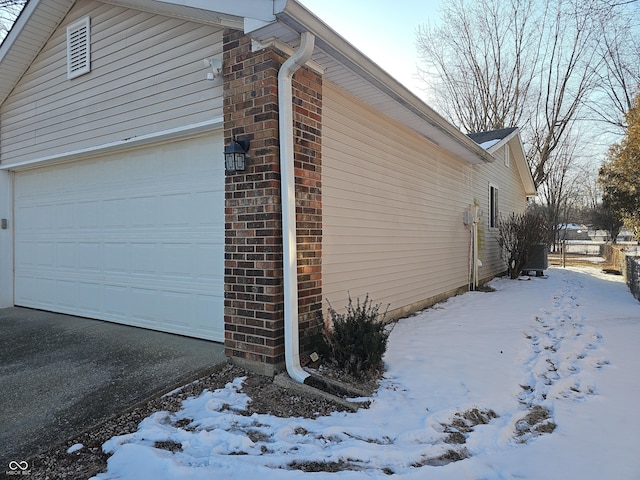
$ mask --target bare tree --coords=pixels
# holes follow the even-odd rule
[[[549,162],[570,132],[570,128],[585,117],[585,106],[601,81],[600,77],[607,64],[602,54],[603,25],[608,25],[617,19],[614,6],[602,0],[542,0],[538,2],[519,0],[453,0],[442,6],[442,22],[437,26],[428,25],[419,29],[417,37],[418,50],[425,67],[420,73],[432,93],[434,106],[446,117],[463,130],[468,132],[518,126],[522,131],[528,159],[536,185],[541,185],[550,173]]]
[[[539,39],[534,21],[533,2],[525,0],[480,0],[473,2],[454,0],[446,4],[443,10],[441,26],[427,25],[419,28],[417,36],[418,52],[426,67],[418,72],[431,90],[437,94],[436,105],[445,116],[467,133],[497,129],[516,125],[520,126],[527,115],[528,97],[536,70]]]
[[[541,44],[537,92],[531,128],[528,132],[530,136],[524,140],[530,145],[527,155],[534,179],[537,185],[543,184],[550,173],[549,162],[553,157],[553,152],[562,145],[565,138],[570,132],[570,128],[580,117],[580,107],[596,87],[596,75],[601,61],[596,52],[601,30],[600,25],[606,19],[605,10],[598,8],[598,0],[585,1],[571,0],[556,2],[548,1],[546,14],[542,17],[544,24],[541,32],[545,40]]]
[[[17,7],[20,9],[23,7],[26,2],[26,0],[0,0],[0,9],[3,9]]]
[[[26,0],[0,0],[0,42],[2,41],[10,29],[26,2]]]
[[[640,84],[640,4],[635,2],[630,2],[626,4],[611,4],[609,15],[611,20],[602,24],[601,40],[598,53],[602,57],[603,67],[596,72],[598,83],[596,93],[586,105],[592,115],[592,120],[602,127],[612,126],[615,134],[623,133],[626,128],[625,114],[631,108],[633,95]]]
[[[577,145],[576,141],[571,141],[571,137],[567,137],[563,144],[548,160],[549,168],[549,173],[545,182],[540,186],[539,193],[544,203],[542,210],[549,226],[550,242],[555,251],[559,237],[560,230],[568,223],[570,212],[579,206],[578,202],[580,198],[579,189],[580,185],[579,178],[576,174],[575,162]]]
[[[598,172],[593,169],[591,165],[577,165],[575,169],[576,173],[577,192],[576,197],[577,208],[589,210],[595,208],[601,203],[602,197],[602,190],[598,181]],[[589,223],[587,220],[583,223]]]

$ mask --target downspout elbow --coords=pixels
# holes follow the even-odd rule
[[[295,72],[309,60],[313,52],[315,38],[310,32],[302,32],[301,37],[301,43],[297,51],[283,63],[278,74],[278,90],[281,190],[283,245],[284,307],[285,359],[287,372],[291,378],[300,383],[304,383],[309,374],[304,371],[300,363],[298,308],[297,253],[295,187],[292,88],[292,78]]]

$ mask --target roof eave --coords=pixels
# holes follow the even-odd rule
[[[43,0],[28,0],[28,1],[0,46],[0,66],[4,65],[4,68],[0,68],[0,105],[4,102],[17,83],[27,70],[32,62],[73,5],[75,0],[57,0],[47,8],[42,8]],[[23,41],[27,36],[30,41]],[[31,21],[32,18],[40,21]]]
[[[521,137],[518,130],[515,131],[511,141],[517,144],[516,150],[519,152],[516,159],[516,164],[524,186],[526,197],[536,197],[538,193],[530,168],[525,155]]]
[[[239,3],[220,0],[128,0],[128,5],[140,8],[146,5],[187,8],[197,10],[217,11],[236,18],[249,14],[249,18],[265,25],[273,23],[275,19],[298,33],[308,31],[316,36],[317,46],[360,78],[371,85],[412,118],[404,123],[427,139],[472,164],[480,164],[494,161],[493,156],[466,136],[380,67],[354,47],[295,0],[254,0]],[[4,101],[48,39],[74,4],[74,0],[49,0],[48,5],[55,4],[59,7],[53,18],[50,11],[45,23],[49,28],[39,30],[37,41],[20,42],[21,32],[28,27],[30,18],[38,13],[38,8],[44,0],[29,0],[16,24],[0,47],[0,63],[15,65],[20,67],[0,69],[0,104]],[[29,59],[17,53],[24,47],[29,47]],[[102,0],[108,3],[122,3],[122,0]],[[16,43],[20,43],[19,48],[14,48]],[[248,7],[250,12],[243,11]]]
[[[432,129],[440,133],[440,140],[434,140],[422,132],[417,131],[433,143],[441,146],[470,163],[475,164],[489,163],[495,160],[491,154],[478,145],[431,108],[399,82],[343,38],[295,0],[289,0],[284,8],[276,14],[277,20],[299,33],[307,31],[315,35],[317,48],[323,50],[364,80],[375,86],[381,92],[426,123]]]
[[[63,20],[74,4],[76,0],[28,0],[13,26],[0,46],[0,105],[4,102],[53,33]],[[157,13],[172,15],[196,21],[202,16],[202,23],[210,23],[233,28],[241,29],[243,24],[243,15],[250,15],[261,20],[275,21],[274,9],[282,9],[284,0],[252,0],[241,2],[229,2],[225,0],[100,0],[106,3]],[[221,15],[201,16],[206,12],[215,12]]]
[[[221,0],[154,0],[156,3],[174,5],[185,7],[196,10],[203,10],[217,12],[234,17],[247,18],[251,18],[267,22],[275,20],[275,11],[281,10],[286,3],[286,0],[245,0],[241,2],[237,1]],[[140,3],[140,0],[128,0],[127,3],[132,4]]]
[[[519,128],[505,138],[510,143],[515,143],[515,151],[517,152],[515,160],[518,171],[522,180],[526,196],[529,197],[537,197],[537,188],[533,179],[530,168],[526,159]]]
[[[500,140],[500,141],[486,149],[486,150],[492,154],[508,143],[516,136],[518,136],[519,132],[519,129],[516,129],[508,135]]]
[[[519,128],[515,127],[511,132],[497,142],[486,149],[489,153],[493,154],[506,145],[511,144],[511,150],[513,153],[515,163],[522,181],[526,197],[533,197],[537,196],[537,190],[527,161],[525,156]],[[476,142],[479,141],[476,137]]]

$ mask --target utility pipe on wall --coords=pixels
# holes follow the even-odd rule
[[[472,290],[477,291],[478,281],[478,222],[477,207],[475,207],[474,214],[474,218],[472,226],[473,246],[472,245],[473,251],[472,262],[473,272],[472,276],[473,280],[472,286]]]
[[[292,78],[294,73],[310,59],[314,48],[315,38],[310,32],[302,32],[301,37],[301,43],[297,51],[283,63],[278,74],[278,91],[281,187],[283,246],[284,308],[285,354],[286,369],[290,377],[300,383],[304,383],[309,374],[303,370],[300,362],[299,339],[298,308],[297,252],[295,187],[294,160],[293,111]]]

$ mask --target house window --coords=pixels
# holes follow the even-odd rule
[[[87,17],[72,24],[67,27],[67,78],[71,79],[89,72],[91,67],[90,62],[90,17]]]
[[[490,228],[497,228],[498,226],[499,217],[498,188],[490,184],[489,189],[489,224]]]
[[[504,163],[506,167],[509,167],[510,165],[510,150],[508,145],[505,145],[504,152]]]

